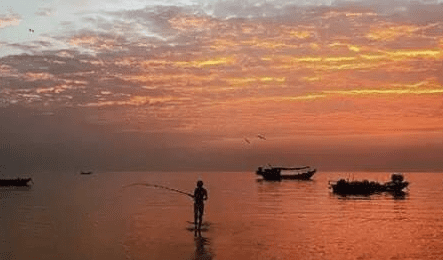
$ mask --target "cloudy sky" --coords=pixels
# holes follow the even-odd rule
[[[104,171],[152,170],[157,171],[254,171],[259,165],[310,165],[322,170],[443,171],[443,5],[438,1],[351,1],[313,0],[309,1],[255,0],[220,1],[216,0],[134,1],[106,0],[50,0],[32,1],[0,0],[0,162],[2,173],[93,170]]]

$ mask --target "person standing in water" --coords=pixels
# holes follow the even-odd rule
[[[203,181],[199,180],[197,183],[197,186],[194,192],[194,197],[193,195],[194,201],[194,221],[196,231],[201,229],[203,215],[204,213],[204,201],[208,199],[207,191],[203,186]]]

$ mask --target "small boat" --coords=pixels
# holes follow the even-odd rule
[[[32,179],[30,178],[17,178],[13,179],[0,179],[0,186],[28,186],[28,182],[32,181]]]
[[[308,166],[296,167],[274,167],[270,166],[266,168],[259,167],[255,174],[262,176],[264,180],[272,180],[276,181],[285,180],[310,180],[316,171],[317,170],[312,168]]]
[[[376,193],[386,192],[399,193],[403,191],[409,184],[409,182],[405,181],[403,175],[398,173],[394,173],[391,177],[391,181],[383,184],[373,181],[364,180],[362,181],[352,181],[341,179],[336,182],[329,182],[330,187],[334,193],[342,195],[370,195]]]
[[[89,175],[92,174],[92,171],[84,172],[83,171],[79,174],[85,175]]]

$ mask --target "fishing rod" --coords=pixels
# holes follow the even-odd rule
[[[193,197],[195,196],[190,193],[176,189],[171,188],[159,185],[147,183],[134,183],[126,186],[123,186],[123,188],[127,188],[127,187],[140,185],[143,186],[151,187],[160,188],[172,191],[186,195],[192,197],[190,198],[195,198]]]

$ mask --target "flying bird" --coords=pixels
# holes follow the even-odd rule
[[[261,139],[266,140],[265,136],[264,136],[260,134],[258,134],[257,137]]]

